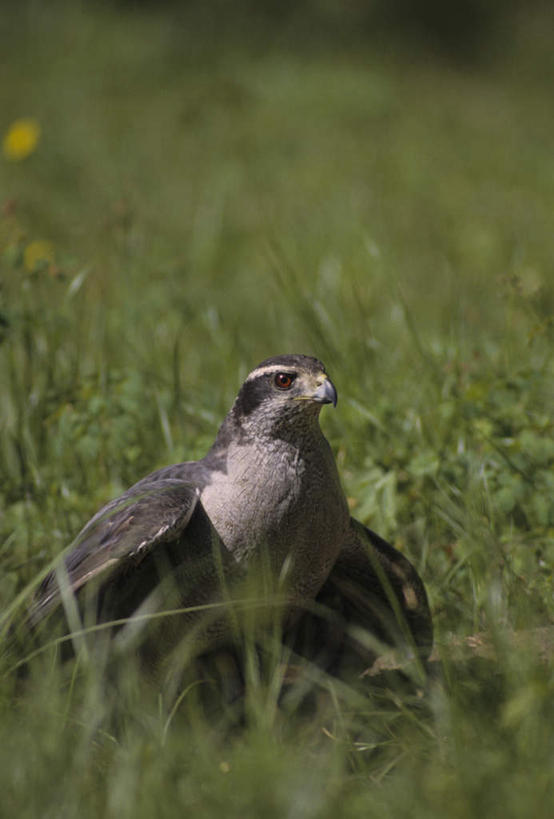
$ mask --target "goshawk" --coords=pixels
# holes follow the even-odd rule
[[[431,648],[432,626],[425,587],[409,560],[350,515],[332,451],[317,421],[323,404],[337,403],[337,393],[320,360],[305,355],[282,355],[265,360],[247,376],[206,457],[160,469],[144,478],[99,511],[79,534],[73,548],[41,584],[31,616],[34,624],[63,602],[67,611],[76,600],[79,608],[93,612],[94,621],[127,621],[128,627],[153,617],[173,641],[194,630],[200,650],[228,641],[231,628],[221,606],[246,577],[265,571],[283,593],[283,625],[298,634],[297,647],[313,656],[326,653],[326,642],[335,642],[363,656],[367,648],[358,637],[364,631],[389,644],[406,640],[424,657]]]

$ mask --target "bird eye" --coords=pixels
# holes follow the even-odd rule
[[[274,382],[279,389],[286,390],[290,389],[294,380],[296,376],[288,373],[280,372],[275,375]]]

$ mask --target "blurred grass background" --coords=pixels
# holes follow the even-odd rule
[[[551,815],[554,761],[552,662],[543,663],[534,646],[513,648],[510,632],[552,624],[553,506],[552,223],[554,196],[552,17],[547,3],[452,4],[449,16],[434,3],[368,3],[254,4],[245,0],[231,7],[224,3],[7,3],[0,20],[2,158],[0,162],[0,597],[4,626],[15,613],[20,595],[101,504],[159,465],[203,456],[243,377],[261,358],[283,352],[313,353],[325,362],[339,391],[340,406],[322,417],[356,516],[387,537],[415,563],[428,585],[443,660],[440,675],[419,698],[369,684],[360,691],[326,682],[327,700],[312,716],[275,708],[275,687],[251,680],[245,724],[231,732],[200,715],[192,701],[169,716],[154,695],[139,701],[132,685],[113,703],[90,672],[79,687],[68,683],[55,660],[39,663],[23,690],[3,661],[0,772],[2,816],[175,816],[193,810],[202,815],[457,817]],[[498,658],[460,665],[449,659],[449,640],[478,631],[488,634]],[[121,731],[106,728],[117,712]]]

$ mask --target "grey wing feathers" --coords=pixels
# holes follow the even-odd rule
[[[211,475],[213,469],[222,468],[221,461],[218,457],[209,455],[199,461],[188,461],[164,467],[150,474],[133,485],[130,491],[147,484],[150,485],[166,479],[176,480],[196,486],[202,489],[204,485],[210,481]]]
[[[407,638],[407,628],[415,645],[422,656],[427,656],[431,650],[433,638],[432,621],[424,584],[410,561],[381,537],[355,519],[351,517],[350,536],[332,571],[332,577],[344,590],[361,617],[369,622],[375,620],[373,630],[377,633],[381,632],[386,641],[392,638],[395,631]]]
[[[107,504],[93,517],[76,538],[76,545],[65,558],[61,572],[53,571],[45,579],[39,589],[32,616],[35,621],[57,604],[60,598],[59,577],[65,575],[65,581],[74,592],[94,577],[125,562],[138,563],[157,546],[175,539],[185,530],[198,503],[199,491],[197,487],[181,480],[166,478],[143,479],[123,495]]]
[[[429,655],[433,639],[432,621],[424,585],[414,567],[404,556],[376,534],[351,517],[348,533],[339,555],[325,583],[315,599],[322,613],[308,613],[302,620],[296,637],[295,650],[310,657],[315,656],[317,662],[339,673],[352,671],[357,674],[372,663],[384,645],[410,647],[423,659]],[[320,649],[314,653],[314,646]]]

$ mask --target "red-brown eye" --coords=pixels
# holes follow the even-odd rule
[[[280,389],[285,390],[290,389],[294,380],[295,376],[284,372],[280,372],[275,375],[274,382],[276,386]]]

